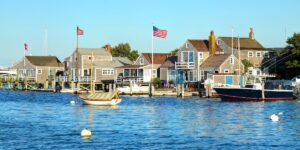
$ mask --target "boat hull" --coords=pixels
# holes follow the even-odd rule
[[[119,99],[103,100],[99,100],[87,99],[83,99],[83,102],[86,104],[91,105],[106,106],[113,106],[118,104],[123,100]]]
[[[262,90],[258,89],[242,88],[236,88],[218,87],[214,88],[214,89],[217,93],[219,97],[220,97],[222,101],[268,101],[287,100],[292,100],[294,99],[292,90],[265,90],[264,94],[266,98],[262,98]]]

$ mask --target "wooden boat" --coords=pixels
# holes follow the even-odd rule
[[[121,101],[121,99],[119,97],[119,91],[111,91],[113,92],[99,93],[93,93],[86,95],[80,95],[80,97],[83,101],[86,104],[93,105],[110,106],[119,104]]]

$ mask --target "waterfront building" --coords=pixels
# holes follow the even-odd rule
[[[32,82],[44,84],[46,81],[50,81],[54,80],[57,75],[64,71],[64,66],[59,59],[55,56],[26,56],[20,60],[15,64],[11,67],[11,70],[15,70],[17,72],[17,76],[18,80],[25,80],[32,81]]]
[[[166,61],[161,65],[160,70],[160,78],[163,82],[165,84],[169,84],[171,81],[171,83],[176,81],[176,74],[175,63],[177,60],[177,56],[170,56],[172,57],[168,57]]]
[[[253,63],[253,70],[258,70],[255,68],[260,68],[266,66],[265,64],[271,60],[276,55],[273,50],[264,48],[255,38],[253,28],[250,28],[250,30],[249,37],[219,37],[217,40],[217,45],[223,50],[225,54],[232,54],[238,57],[238,44],[240,44],[240,60],[248,60],[252,65]],[[263,68],[264,73],[268,73],[268,67]]]
[[[117,68],[122,66],[132,64],[132,62],[126,57],[113,57],[111,53],[111,47],[106,45],[105,47],[101,48],[79,48],[74,51],[71,55],[65,59],[66,73],[68,78],[67,82],[74,82],[79,83],[78,87],[85,89],[90,85],[92,79],[94,89],[99,90],[108,90],[113,88],[112,85],[115,85],[118,76],[123,73],[123,69]]]
[[[216,39],[213,31],[211,31],[210,35],[208,40],[189,39],[182,45],[177,53],[177,62],[175,62],[175,68],[178,74],[177,79],[178,82],[183,82],[182,79],[186,83],[201,83],[208,79],[213,80],[215,76],[220,76],[229,81],[222,81],[221,84],[236,84],[232,81],[234,77],[232,75],[244,72],[244,68],[242,64],[236,56],[231,54],[225,54],[223,50],[216,42]]]
[[[125,82],[129,82],[131,81],[139,83],[149,83],[151,80],[152,59],[152,53],[141,53],[134,63],[132,65],[128,65],[120,67],[118,68],[122,68],[124,70],[123,74],[124,75],[119,77],[120,80],[119,81]],[[165,61],[170,57],[173,56],[169,53],[153,53],[153,67],[152,78],[159,78],[162,76],[166,76],[163,74],[160,73],[167,73],[165,72],[161,72],[160,68]]]

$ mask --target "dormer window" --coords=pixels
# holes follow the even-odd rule
[[[140,65],[144,65],[144,58],[140,58]]]

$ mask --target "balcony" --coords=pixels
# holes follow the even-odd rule
[[[195,62],[175,62],[175,69],[195,69]]]
[[[143,83],[143,77],[128,77],[118,76],[115,80],[115,82],[120,83],[127,83],[128,82],[129,83],[131,81],[135,83]]]

